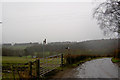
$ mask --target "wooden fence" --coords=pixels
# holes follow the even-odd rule
[[[33,62],[30,61],[30,62],[23,64],[14,64],[9,67],[8,66],[8,71],[7,69],[3,69],[3,73],[5,73],[7,70],[7,74],[8,72],[11,76],[10,77],[14,79],[12,80],[27,78],[33,78],[38,79],[36,78],[40,79],[38,78],[43,78],[46,74],[58,68],[58,67],[62,67],[63,66],[63,62],[64,58],[63,60],[63,54],[59,54],[59,55],[50,56],[45,58],[39,59],[37,59]],[[8,76],[7,75],[3,75],[3,77],[4,79],[4,76]]]

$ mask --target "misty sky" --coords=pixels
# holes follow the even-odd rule
[[[2,42],[2,24],[0,23],[0,45]],[[2,3],[0,3],[0,22],[2,21]],[[0,46],[1,48],[1,44]]]
[[[3,43],[7,43],[12,42],[16,43],[21,42],[40,42],[40,43],[46,38],[48,42],[67,41],[80,41],[97,39],[108,38],[106,37],[105,37],[96,22],[94,18],[93,20],[92,14],[95,7],[91,2],[36,2],[4,2],[2,8],[2,14],[3,12],[2,19],[3,21],[2,38]]]

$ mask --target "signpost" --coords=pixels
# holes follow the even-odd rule
[[[72,61],[71,60],[70,48],[70,47],[65,48],[67,49],[67,54],[70,58],[70,65]]]
[[[44,46],[46,43],[46,38],[43,42],[43,60],[44,58]]]

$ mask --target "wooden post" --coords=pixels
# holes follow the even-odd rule
[[[13,73],[13,79],[15,80],[15,76],[13,68],[13,65],[11,65],[12,75]]]
[[[63,67],[63,54],[61,54],[61,67]]]
[[[30,60],[29,65],[29,74],[31,78],[32,76],[32,62]]]
[[[21,77],[19,71],[19,67],[17,65],[16,70],[17,72],[20,80],[21,80]]]
[[[17,70],[18,76],[19,74],[19,79],[21,80],[21,76],[20,75],[19,70]]]
[[[37,79],[39,80],[40,72],[40,60],[38,58],[36,61],[36,67]]]

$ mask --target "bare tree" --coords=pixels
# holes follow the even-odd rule
[[[105,34],[110,33],[120,33],[120,0],[107,0],[107,1],[100,4],[95,10],[93,14],[93,17],[96,18],[100,27],[104,32]]]
[[[106,2],[101,3],[95,10],[93,14],[93,17],[96,18],[100,27],[104,32],[104,34],[115,33],[119,34],[118,35],[118,48],[115,55],[117,54],[116,58],[117,57],[120,58],[120,0],[106,0]]]

